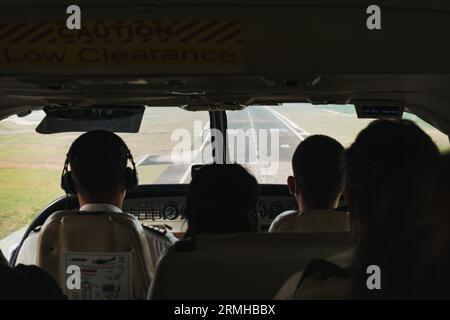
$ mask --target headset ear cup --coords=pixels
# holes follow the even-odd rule
[[[67,193],[67,189],[65,181],[66,179],[66,177],[65,177],[67,173],[63,173],[61,176],[61,180],[60,185],[61,189],[66,193]]]
[[[127,190],[131,190],[137,187],[139,182],[138,183],[138,178],[137,171],[134,169],[127,167],[125,172],[126,180],[126,188]]]
[[[77,193],[73,183],[72,177],[70,171],[66,171],[62,176],[61,181],[61,187],[67,194],[72,195],[76,195]]]

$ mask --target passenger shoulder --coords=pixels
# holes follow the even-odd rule
[[[269,227],[269,232],[278,232],[281,225],[289,221],[294,217],[298,215],[298,211],[292,210],[288,210],[290,211],[285,211],[280,214],[275,218],[271,224],[270,229]]]
[[[14,268],[9,268],[9,276],[15,277],[15,284],[18,287],[14,289],[28,293],[27,299],[38,299],[63,300],[67,299],[58,285],[52,276],[44,270],[36,266],[19,264]]]
[[[163,228],[152,226],[153,225],[142,224],[142,228],[144,229],[146,237],[149,238],[170,243],[176,243],[178,239],[168,230]]]

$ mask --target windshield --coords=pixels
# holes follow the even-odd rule
[[[371,120],[357,119],[353,105],[339,105],[315,106],[308,104],[285,104],[281,106],[251,106],[241,111],[227,111],[228,125],[227,138],[229,162],[237,162],[246,166],[257,178],[261,184],[285,184],[287,176],[291,174],[291,157],[299,142],[311,134],[325,134],[335,138],[345,146],[349,146],[356,136]],[[35,129],[45,114],[41,111],[36,111],[23,118],[15,116],[0,121],[0,224],[0,239],[25,226],[50,202],[64,193],[60,188],[60,177],[67,150],[80,133],[63,133],[44,135],[36,133]],[[211,133],[209,129],[209,114],[205,111],[191,112],[175,107],[153,107],[146,109],[139,133],[119,134],[128,145],[135,159],[139,176],[140,184],[170,184],[189,183],[192,164],[212,163]],[[449,149],[448,137],[411,114],[405,114],[405,118],[409,118],[417,123],[429,134],[442,150]]]

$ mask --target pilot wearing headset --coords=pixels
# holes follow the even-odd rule
[[[133,158],[129,149],[123,140],[112,132],[101,130],[95,130],[82,135],[75,140],[68,151],[61,178],[61,188],[69,195],[76,195],[80,204],[79,212],[110,212],[121,214],[126,192],[138,186],[138,176]],[[173,237],[169,237],[152,229],[144,228],[154,262],[170,244]],[[16,263],[31,264],[36,264],[36,253],[39,230],[35,230],[35,232],[31,233],[22,245]],[[131,162],[131,168],[126,165]]]

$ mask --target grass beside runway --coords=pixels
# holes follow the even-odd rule
[[[144,183],[146,184],[150,184],[157,180],[158,178],[161,174],[163,172],[167,169],[168,165],[154,165],[150,166],[141,166],[137,168],[138,173],[139,181]]]
[[[0,198],[0,239],[6,236],[10,233],[28,224],[45,205],[62,194],[62,192],[59,188],[60,171],[55,169],[31,168],[0,168],[0,183],[1,187]]]

